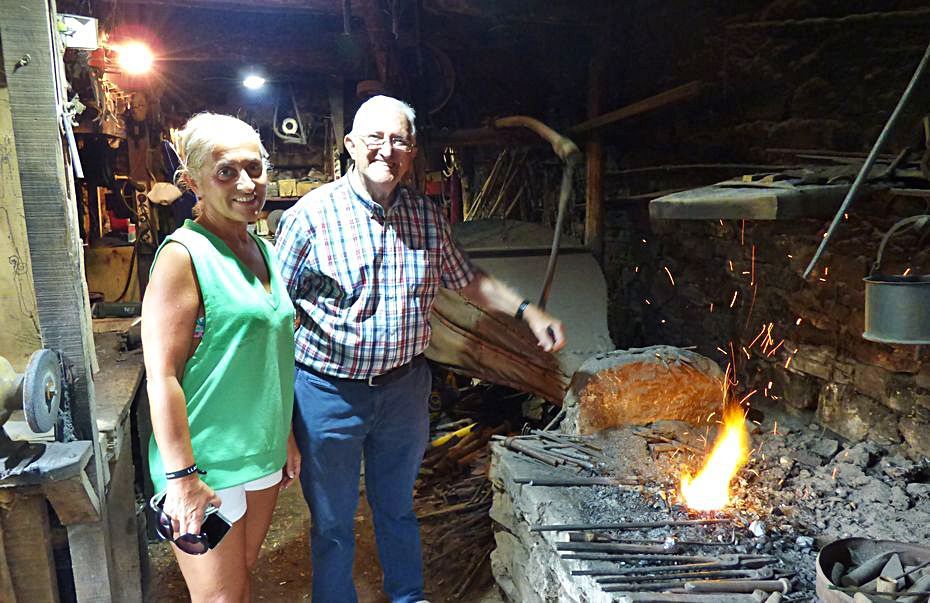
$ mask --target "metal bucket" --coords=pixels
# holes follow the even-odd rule
[[[888,551],[897,551],[904,565],[916,565],[930,560],[930,549],[915,544],[860,538],[848,538],[832,542],[824,547],[819,553],[816,560],[816,591],[819,598],[825,603],[853,603],[853,597],[840,591],[830,589],[834,585],[830,579],[834,564],[839,562],[848,568],[854,564],[854,560],[858,563],[875,555]]]
[[[917,215],[899,221],[884,235],[869,276],[863,279],[865,283],[865,317],[863,337],[871,341],[894,344],[930,344],[930,275],[917,275],[909,276],[880,274],[881,262],[885,246],[893,233],[903,227],[921,227],[930,219],[930,215]]]

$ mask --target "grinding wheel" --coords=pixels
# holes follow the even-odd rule
[[[23,376],[22,393],[23,408],[29,427],[34,431],[40,434],[54,428],[60,406],[62,386],[61,370],[58,354],[52,350],[42,349],[32,353]]]

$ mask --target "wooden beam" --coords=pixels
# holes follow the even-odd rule
[[[603,243],[606,214],[604,200],[604,146],[599,132],[594,132],[587,142],[585,147],[586,169],[586,206],[584,240],[594,255],[600,262],[603,256]],[[593,57],[589,70],[588,109],[588,118],[594,118],[602,113],[606,87],[606,73],[607,55],[602,50]]]
[[[9,561],[6,554],[6,547],[4,533],[3,529],[0,529],[0,601],[5,601],[9,603],[17,603],[17,597],[14,589],[14,585],[10,568]],[[0,527],[2,527],[2,522],[0,522]]]
[[[62,525],[97,522],[100,518],[100,503],[85,472],[81,471],[77,476],[66,480],[47,482],[43,487],[46,496],[53,507]]]
[[[76,199],[61,136],[59,111],[65,100],[65,78],[56,26],[54,0],[24,2],[17,0],[0,0],[0,39],[3,45],[3,59],[9,87],[12,118],[37,304],[39,323],[43,346],[59,351],[72,370],[71,409],[74,437],[91,442],[94,452],[89,469],[94,490],[100,499],[105,489],[105,473],[101,460],[95,414],[92,368],[95,363],[88,297],[84,279],[82,246],[76,221]],[[113,566],[105,511],[100,512],[104,521],[68,528],[77,601],[112,602],[110,570]]]
[[[10,576],[15,597],[14,602],[25,603],[59,603],[57,580],[51,543],[47,506],[43,495],[13,494],[9,492],[0,493],[6,503],[0,506],[0,528],[6,560],[10,570]]]
[[[280,12],[287,11],[331,15],[341,13],[341,3],[335,0],[263,0],[259,3],[252,0],[102,0],[104,4],[157,6],[181,9],[207,9],[228,10],[246,12]]]
[[[678,103],[696,96],[700,93],[702,85],[700,81],[693,81],[688,83],[636,102],[577,124],[568,130],[569,135],[583,135],[618,121],[670,105]]]
[[[589,2],[580,7],[577,0],[549,0],[545,3],[507,2],[500,0],[423,0],[423,11],[446,17],[468,17],[490,19],[496,22],[509,22],[557,26],[564,27],[588,27],[597,23],[601,23],[608,3]],[[532,10],[527,10],[528,6],[532,6]]]
[[[112,476],[111,487],[108,493],[106,503],[110,517],[110,529],[116,570],[115,575],[115,599],[121,603],[142,603],[142,590],[140,549],[146,549],[146,542],[140,542],[140,533],[137,510],[131,437],[125,437],[122,442],[119,450],[115,451],[116,460],[110,464],[110,471]],[[121,429],[128,433],[130,420],[127,416]]]
[[[258,50],[263,68],[274,74],[289,76],[297,74],[318,74],[350,77],[362,75],[358,66],[345,61],[334,53],[326,51],[313,51],[275,50]],[[219,53],[196,53],[175,57],[160,63],[166,71],[176,71],[177,66],[188,66],[200,64],[209,65],[213,71],[222,71],[215,66],[226,65],[233,73],[238,73],[243,64],[248,64],[255,61],[256,52],[244,50],[229,49]]]
[[[13,132],[8,90],[5,79],[0,74],[0,230],[6,235],[0,238],[0,257],[5,258],[0,264],[0,324],[4,325],[0,332],[0,355],[6,358],[18,372],[23,372],[31,354],[41,347],[35,293],[32,278],[31,263]]]

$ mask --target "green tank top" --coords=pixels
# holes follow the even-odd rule
[[[164,241],[158,252],[169,242],[179,243],[187,249],[192,259],[203,302],[205,323],[203,338],[186,366],[180,383],[185,394],[194,458],[198,466],[208,472],[201,478],[213,489],[229,488],[262,477],[282,468],[286,458],[286,442],[291,428],[294,388],[294,308],[276,267],[270,245],[253,235],[268,268],[272,293],[267,293],[261,282],[221,239],[195,222],[188,220]],[[153,435],[149,448],[150,471],[155,491],[160,492],[166,488],[165,470]]]

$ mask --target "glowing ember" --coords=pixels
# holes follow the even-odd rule
[[[686,472],[681,478],[681,493],[688,507],[695,510],[706,511],[722,509],[730,502],[729,485],[731,480],[748,459],[749,453],[749,437],[745,427],[745,419],[743,411],[736,405],[725,411],[723,429],[706,461],[703,469],[693,478]]]

